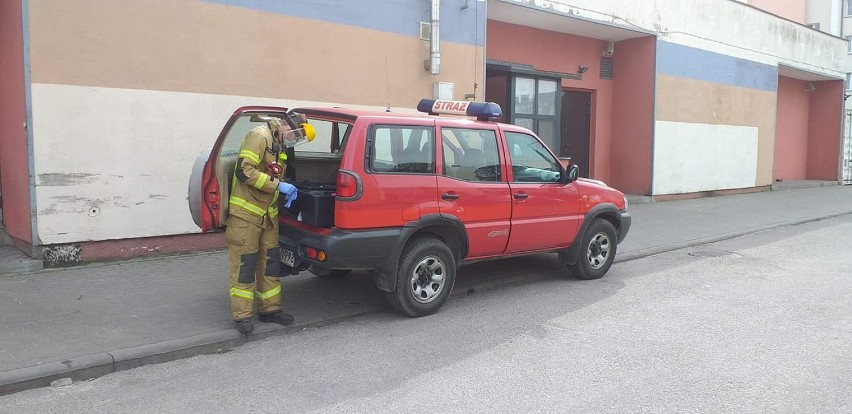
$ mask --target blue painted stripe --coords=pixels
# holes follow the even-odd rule
[[[657,50],[657,63],[658,73],[686,78],[766,91],[777,91],[778,75],[778,67],[698,49],[662,41],[658,41]]]
[[[419,22],[431,22],[430,2],[425,0],[279,0],[203,0],[203,1],[323,21],[419,37]],[[462,0],[441,0],[440,19],[440,32],[441,40],[472,45],[484,46],[485,40],[484,36],[486,23],[485,2],[481,0],[469,0],[467,9],[461,10]]]

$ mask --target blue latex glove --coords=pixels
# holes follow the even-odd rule
[[[286,196],[285,208],[289,208],[294,200],[296,200],[298,192],[297,188],[291,184],[286,182],[282,181],[278,185],[278,191]]]

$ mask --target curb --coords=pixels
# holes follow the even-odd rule
[[[852,214],[852,209],[847,211],[834,213],[802,219],[793,220],[766,225],[716,236],[695,239],[686,243],[675,246],[662,246],[644,249],[617,256],[614,263],[626,262],[686,248],[689,248],[731,239],[776,228],[792,226],[825,220],[846,215]]]
[[[145,365],[162,363],[203,354],[213,354],[226,352],[245,343],[247,337],[231,329],[185,338],[118,350],[109,353],[114,358],[112,372],[135,368]]]
[[[0,373],[0,396],[36,388],[49,386],[55,379],[70,378],[75,381],[84,381],[119,371],[201,355],[223,353],[246,343],[308,328],[328,326],[352,318],[377,312],[381,309],[366,308],[344,315],[288,326],[266,327],[262,325],[252,333],[244,335],[230,329],[179,339],[72,358],[59,362],[52,362]],[[631,261],[659,254],[735,238],[775,228],[799,225],[852,214],[851,210],[825,215],[777,223],[711,237],[695,239],[689,242],[675,246],[663,246],[635,251],[618,256],[615,263]],[[472,293],[547,278],[543,276],[531,279],[529,275],[511,274],[501,281],[488,280],[476,282],[462,290],[454,291],[451,296],[462,297]]]
[[[76,381],[86,380],[105,375],[113,372],[113,357],[108,353],[99,353],[91,355],[83,356],[59,362],[53,362],[19,369],[0,373],[0,396],[30,389],[48,386],[55,380],[66,377]]]
[[[262,326],[249,334],[242,334],[230,329],[184,338],[78,357],[58,362],[52,362],[0,373],[0,396],[6,395],[31,389],[50,386],[53,381],[64,378],[70,378],[74,381],[85,381],[120,371],[136,368],[146,365],[163,363],[195,356],[227,352],[243,344],[310,327],[320,327],[330,325],[348,319],[377,311],[377,309],[366,309],[349,314],[300,324],[266,328]]]

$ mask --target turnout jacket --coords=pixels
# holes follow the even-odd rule
[[[278,215],[278,185],[284,175],[286,155],[283,151],[283,146],[276,145],[277,152],[273,151],[273,138],[272,133],[268,126],[258,126],[251,130],[247,135],[241,147],[236,166],[229,201],[229,214],[234,215],[259,226],[263,227],[267,218],[273,223],[277,223]],[[282,168],[282,172],[276,175],[267,167],[272,163],[278,163]]]

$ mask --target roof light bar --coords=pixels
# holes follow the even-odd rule
[[[451,115],[458,115],[475,117],[479,120],[488,120],[499,119],[502,115],[502,111],[499,104],[491,102],[450,101],[446,100],[422,99],[417,106],[417,110],[432,115],[444,114]]]

